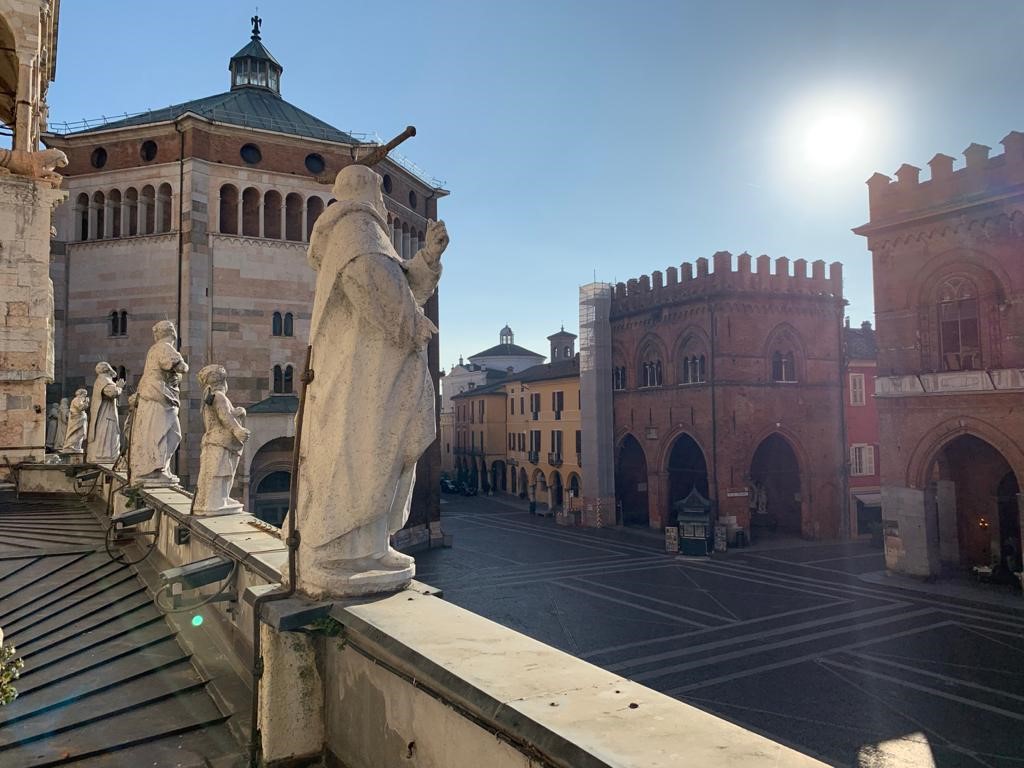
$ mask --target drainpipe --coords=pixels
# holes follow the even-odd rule
[[[182,289],[183,273],[183,224],[184,202],[184,134],[179,123],[175,123],[175,128],[179,135],[179,210],[178,233],[177,260],[176,322],[177,337],[178,341],[177,346],[180,354],[183,339],[182,326],[182,303],[183,293]],[[180,442],[178,447],[175,451],[174,460],[175,474],[180,475]],[[190,409],[186,408],[186,414],[190,413]]]

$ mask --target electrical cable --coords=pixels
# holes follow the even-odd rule
[[[227,590],[234,582],[234,578],[237,572],[239,563],[237,559],[232,559],[232,570],[222,581],[221,585],[216,592],[199,601],[188,606],[176,608],[171,608],[164,605],[161,601],[161,595],[174,585],[169,583],[162,586],[154,595],[153,599],[155,604],[158,609],[165,613],[185,613],[193,611],[212,602],[224,594]]]

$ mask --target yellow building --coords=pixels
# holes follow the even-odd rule
[[[575,336],[563,330],[549,337],[552,362],[533,366],[521,372],[508,374],[504,380],[470,390],[453,397],[453,450],[457,479],[473,485],[483,492],[509,493],[535,502],[538,513],[573,511],[573,499],[579,497],[582,484],[579,361],[574,349]]]

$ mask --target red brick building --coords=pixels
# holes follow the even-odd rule
[[[1002,140],[1006,152],[991,158],[987,146],[973,144],[965,150],[965,167],[953,171],[954,158],[939,153],[929,162],[931,178],[922,182],[918,168],[905,164],[896,171],[896,181],[877,173],[868,181],[870,221],[854,231],[866,237],[873,261],[878,345],[877,401],[880,419],[881,479],[887,567],[916,575],[933,575],[945,568],[1020,562],[1020,478],[1024,472],[1024,210],[1024,133],[1012,132]]]
[[[879,428],[874,383],[877,371],[877,347],[875,334],[870,322],[864,321],[859,328],[850,328],[848,319],[844,331],[844,354],[846,369],[843,381],[844,391],[845,432],[848,447],[850,536],[864,536],[873,534],[873,528],[881,525],[880,463],[879,456]]]
[[[843,441],[842,341],[843,309],[841,264],[814,261],[809,275],[806,260],[775,259],[759,256],[753,271],[751,255],[718,252],[711,263],[706,259],[635,279],[613,288],[609,313],[613,398],[615,492],[620,522],[659,528],[674,521],[672,505],[695,488],[713,501],[719,516],[759,538],[765,528],[813,538],[837,537],[847,530],[845,470],[846,446]],[[752,488],[767,494],[763,514],[753,504]]]

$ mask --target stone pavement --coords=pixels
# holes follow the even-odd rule
[[[775,546],[756,546],[708,559],[681,558],[664,553],[661,537],[649,531],[564,529],[551,520],[528,515],[518,500],[445,496],[442,512],[446,532],[455,534],[453,549],[428,551],[418,557],[418,579],[444,590],[446,599],[598,665],[714,713],[836,765],[879,766],[980,766],[998,768],[1024,765],[1024,599],[1001,592],[884,580],[881,551],[859,543],[775,542]]]

